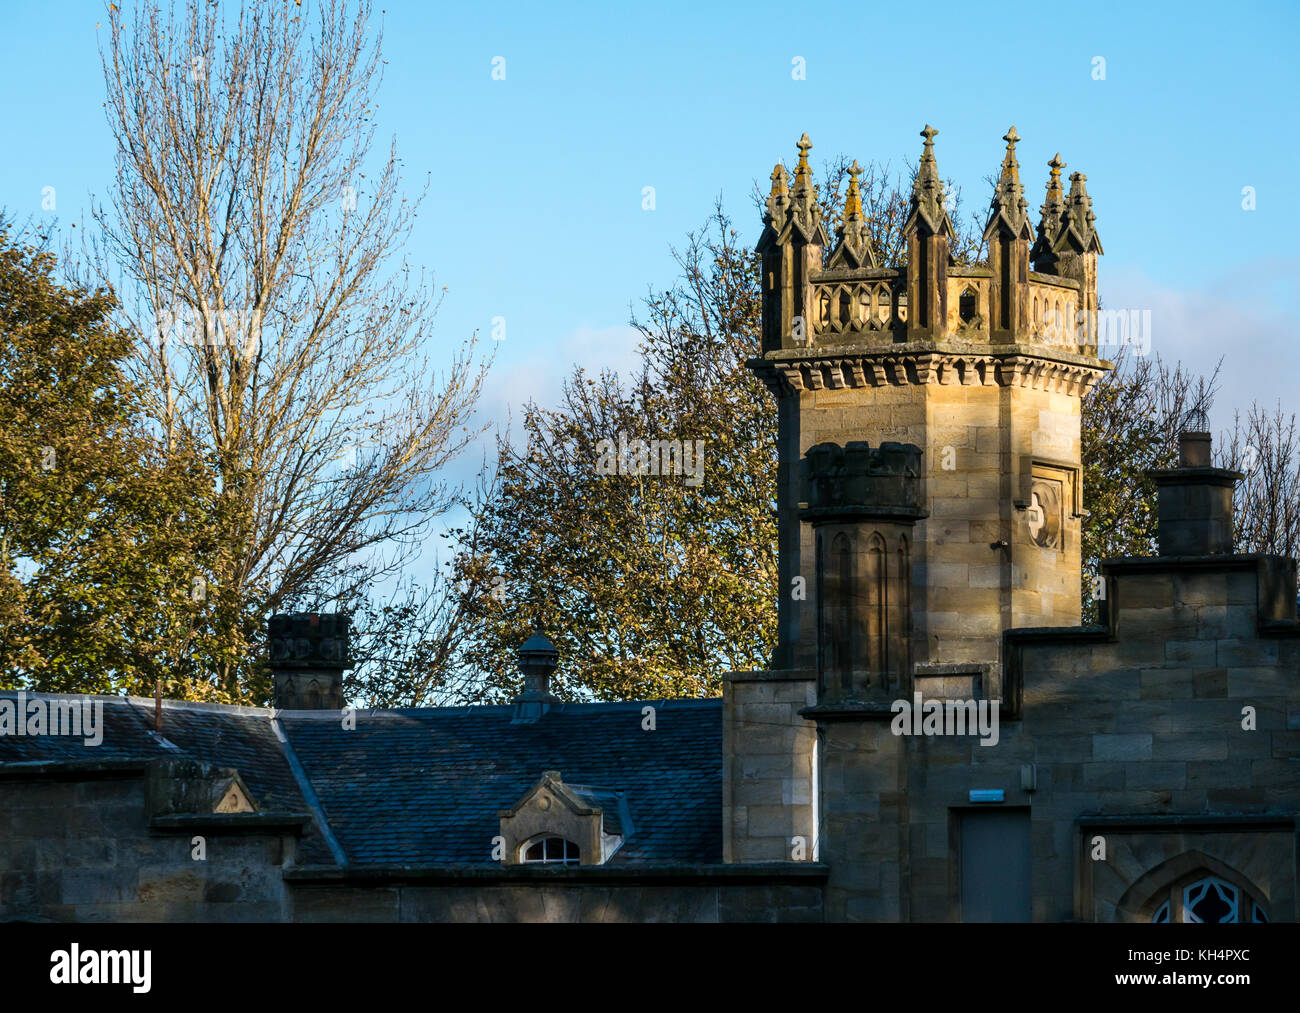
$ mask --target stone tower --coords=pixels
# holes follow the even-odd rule
[[[934,152],[935,130],[928,125],[904,231],[905,264],[881,264],[861,204],[857,162],[851,167],[842,223],[831,243],[808,162],[809,140],[801,137],[792,189],[783,166],[775,167],[758,251],[762,261],[762,355],[749,363],[776,397],[778,416],[779,637],[773,669],[817,674],[823,705],[844,703],[844,649],[861,656],[847,664],[865,676],[862,658],[885,656],[874,635],[891,642],[890,695],[907,696],[915,678],[971,679],[982,695],[998,697],[1001,632],[1010,627],[1075,625],[1080,620],[1080,401],[1109,364],[1096,357],[1096,260],[1101,251],[1083,175],[1074,173],[1068,198],[1061,189],[1059,155],[1053,158],[1040,223],[1033,226],[1019,175],[1016,128],[1010,128],[984,235],[988,264],[958,264],[949,249],[954,230]],[[857,511],[855,535],[813,502],[830,494],[826,469],[914,469],[913,487],[895,503],[845,504],[877,509],[873,519]],[[881,551],[887,542],[892,605],[880,606],[872,553]],[[898,514],[884,524],[882,506]]]

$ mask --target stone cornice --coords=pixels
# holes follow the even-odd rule
[[[769,352],[746,363],[775,394],[851,388],[934,384],[947,385],[1010,386],[1059,392],[1083,397],[1112,364],[1104,360],[1060,349],[1026,345],[989,346],[946,341],[903,343],[879,346],[827,346]]]

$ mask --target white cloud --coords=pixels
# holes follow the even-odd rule
[[[1104,277],[1100,293],[1104,309],[1151,310],[1151,351],[1168,362],[1179,361],[1194,372],[1208,375],[1221,360],[1219,391],[1210,421],[1215,433],[1231,427],[1234,409],[1245,413],[1253,401],[1271,410],[1279,401],[1286,411],[1300,410],[1300,361],[1294,351],[1300,332],[1300,319],[1292,286],[1300,267],[1300,259],[1274,259],[1246,264],[1222,276],[1213,285],[1196,291],[1160,285],[1138,269],[1124,269]]]
[[[480,419],[504,430],[508,419],[513,418],[516,436],[523,406],[532,399],[545,408],[558,405],[565,379],[571,375],[575,366],[581,366],[590,374],[597,374],[609,368],[626,377],[639,365],[638,344],[641,336],[632,326],[622,325],[602,328],[579,328],[568,335],[551,352],[539,353],[530,349],[519,358],[515,358],[505,343],[498,347],[496,363],[486,383],[480,407]]]

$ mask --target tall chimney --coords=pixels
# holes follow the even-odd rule
[[[1211,434],[1199,431],[1182,431],[1179,436],[1179,468],[1148,471],[1158,488],[1158,542],[1160,556],[1193,556],[1231,554],[1234,550],[1233,491],[1236,483],[1244,477],[1241,473],[1211,466]]]
[[[293,710],[340,709],[344,706],[342,684],[344,671],[352,667],[349,657],[350,617],[341,614],[296,613],[272,615],[268,623],[270,665],[273,682],[273,701],[276,709]]]
[[[514,722],[526,722],[537,721],[553,704],[561,702],[550,691],[550,677],[558,665],[558,652],[555,645],[538,630],[519,647],[517,654],[518,665],[524,677],[524,688],[522,693],[515,698]]]

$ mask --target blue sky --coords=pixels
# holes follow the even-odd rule
[[[1295,115],[1300,14],[1288,3],[1004,4],[709,5],[704,3],[458,4],[379,0],[388,63],[378,111],[379,141],[394,134],[414,192],[429,173],[432,184],[409,255],[448,287],[436,333],[449,349],[477,328],[486,337],[496,315],[508,325],[483,413],[496,420],[531,396],[548,402],[571,364],[625,366],[632,358],[629,303],[674,277],[668,248],[703,221],[720,193],[743,234],[756,239],[760,228],[748,194],[806,130],[814,140],[813,164],[842,152],[865,161],[916,159],[923,124],[936,125],[939,168],[964,185],[967,208],[985,201],[983,177],[998,167],[1004,130],[1014,122],[1030,206],[1037,210],[1052,153],[1087,175],[1102,240],[1101,297],[1106,306],[1153,310],[1153,351],[1203,370],[1225,355],[1218,425],[1253,398],[1295,406],[1298,267],[1295,180],[1300,154]],[[7,98],[0,162],[0,204],[17,217],[41,214],[41,187],[56,186],[60,227],[83,220],[87,193],[106,195],[113,167],[96,44],[105,36],[103,4],[73,0],[57,5],[6,0],[0,44],[0,87]],[[1256,211],[1242,210],[1242,187],[1255,187]],[[645,186],[655,187],[655,211],[641,209]],[[505,80],[492,80],[493,58],[505,58]],[[791,78],[796,56],[806,61],[806,80]],[[1094,79],[1094,58],[1105,59],[1105,80]]]

